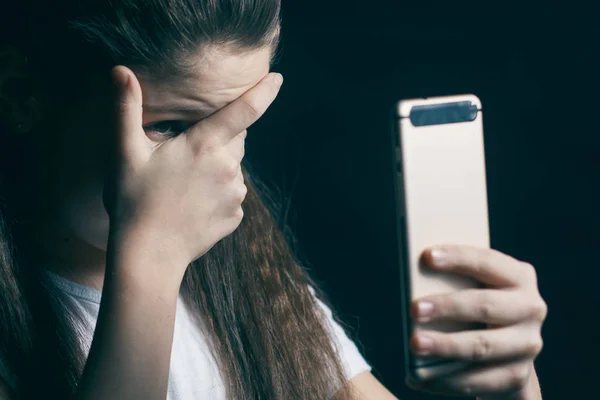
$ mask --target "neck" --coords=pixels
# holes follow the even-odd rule
[[[101,290],[103,286],[105,267],[106,252],[80,239],[71,231],[55,221],[48,218],[34,223],[27,231],[28,252],[34,261],[39,263],[43,267],[67,279],[86,286]]]

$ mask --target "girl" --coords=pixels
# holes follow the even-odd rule
[[[246,129],[264,113],[278,93],[282,76],[268,72],[280,36],[280,0],[29,0],[2,14],[20,29],[5,32],[0,78],[1,119],[3,126],[1,151],[0,298],[0,399],[35,398],[80,399],[358,399],[379,400],[396,398],[374,378],[367,363],[336,320],[319,289],[297,261],[271,195],[242,164]],[[447,245],[425,253],[432,268],[475,276],[489,288],[433,297],[415,304],[415,317],[423,321],[435,318],[476,320],[490,323],[488,331],[445,334],[427,331],[414,338],[414,352],[476,361],[474,370],[439,379],[418,389],[436,392],[522,399],[541,399],[532,362],[541,349],[540,328],[547,311],[538,291],[534,268],[495,251]]]

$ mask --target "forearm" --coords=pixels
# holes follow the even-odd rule
[[[160,270],[146,254],[132,250],[121,249],[117,251],[109,245],[107,253],[107,269],[98,319],[89,355],[75,396],[75,400],[135,399],[164,400],[167,394],[169,369],[179,285],[153,275],[154,271]]]

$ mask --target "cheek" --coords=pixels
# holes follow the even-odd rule
[[[68,228],[80,239],[97,248],[105,249],[108,235],[109,218],[104,208],[102,199],[104,182],[104,165],[103,152],[97,147],[93,147],[98,144],[91,138],[91,132],[87,137],[77,136],[63,144],[61,158],[57,162],[55,194],[56,211],[62,222]]]
[[[95,247],[106,250],[106,242],[108,238],[109,224],[109,218],[103,206],[102,197],[103,184],[101,180],[89,181],[71,188],[60,200],[58,213],[63,224],[71,230],[78,238]]]
[[[62,223],[80,239],[95,247],[105,250],[109,227],[109,218],[104,208],[102,197],[103,191],[107,149],[109,137],[107,133],[106,116],[101,115],[100,107],[84,107],[72,121],[72,125],[63,131],[59,143],[55,143],[56,149],[52,162],[55,166],[52,180],[55,199],[54,208]]]

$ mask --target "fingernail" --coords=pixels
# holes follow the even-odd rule
[[[282,74],[278,73],[276,73],[273,78],[274,82],[279,86],[281,86],[283,81],[283,77]]]
[[[430,338],[426,336],[420,335],[419,334],[416,338],[416,352],[420,355],[428,355],[431,351],[433,348],[433,343],[434,345],[433,339]]]
[[[430,302],[424,301],[417,303],[417,319],[421,322],[425,322],[429,321],[432,314],[433,314],[434,308],[434,304]]]
[[[445,266],[448,258],[447,256],[447,252],[444,250],[440,248],[435,248],[430,251],[430,255],[432,263],[436,266],[441,267]]]

